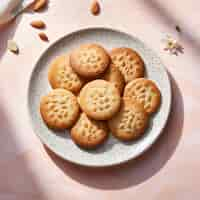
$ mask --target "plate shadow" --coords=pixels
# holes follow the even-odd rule
[[[68,176],[81,184],[86,185],[90,187],[96,188],[104,190],[117,190],[126,188],[140,184],[146,181],[151,178],[159,172],[168,162],[175,152],[181,138],[184,121],[184,104],[182,95],[180,90],[173,76],[169,73],[171,81],[173,95],[172,108],[167,125],[164,130],[162,134],[152,147],[142,155],[136,159],[122,165],[106,168],[89,168],[75,165],[65,161],[57,156],[52,152],[45,147],[46,151],[52,160],[57,166],[61,170]]]

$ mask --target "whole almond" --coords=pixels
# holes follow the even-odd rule
[[[100,6],[98,2],[99,1],[94,0],[96,1],[93,1],[92,5],[91,3],[91,8],[90,9],[92,14],[94,15],[98,15],[100,12]]]
[[[48,0],[35,0],[35,2],[33,6],[33,10],[36,11],[38,11],[43,8],[47,5]]]
[[[30,24],[32,27],[40,29],[45,28],[45,26],[46,26],[44,22],[40,20],[35,20],[37,21],[32,21]]]
[[[45,41],[49,41],[48,37],[47,36],[44,32],[41,32],[38,34],[41,40]]]

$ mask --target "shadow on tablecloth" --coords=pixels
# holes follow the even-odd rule
[[[186,23],[184,19],[177,15],[176,9],[172,9],[170,10],[166,8],[165,4],[160,3],[161,1],[160,2],[155,0],[141,0],[140,3],[140,4],[144,4],[143,5],[144,12],[150,12],[152,16],[153,15],[155,20],[159,21],[164,25],[165,25],[173,30],[175,30],[175,28],[177,25],[181,28],[181,32],[179,34],[179,39],[187,43],[193,55],[197,56],[197,60],[200,55],[200,42],[198,28],[195,29],[190,27],[192,26],[188,23]],[[196,20],[198,19],[193,19]]]
[[[21,155],[23,148],[20,144],[19,140],[17,136],[19,131],[15,128],[15,125],[12,119],[11,115],[5,105],[9,99],[4,99],[2,93],[1,89],[0,100],[0,138],[1,136],[0,143],[0,200],[10,199],[31,200],[38,200],[47,199],[46,195],[43,193],[42,186],[33,172],[26,156]]]
[[[0,61],[7,49],[7,42],[9,39],[13,39],[15,33],[18,25],[21,19],[22,15],[19,15],[18,17],[14,19],[10,22],[7,24],[2,26],[1,24],[0,29]]]

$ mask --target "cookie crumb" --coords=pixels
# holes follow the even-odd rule
[[[17,43],[16,42],[12,40],[8,40],[7,43],[7,49],[12,52],[16,54],[20,53],[19,52],[19,49]]]
[[[175,28],[178,33],[181,33],[182,31],[180,27],[181,26],[176,25]]]

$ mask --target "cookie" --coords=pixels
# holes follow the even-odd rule
[[[70,62],[72,67],[79,75],[84,77],[87,78],[95,78],[97,77],[105,71],[108,66],[110,62],[110,58],[104,48],[99,45],[95,44],[87,44],[80,46],[80,47],[72,52],[70,56]]]
[[[119,90],[120,94],[122,94],[125,84],[125,81],[123,76],[117,67],[114,66],[114,64],[110,64],[110,65],[104,74],[102,78],[103,79],[109,82],[114,84],[117,89]]]
[[[49,82],[53,89],[60,88],[62,88],[70,91],[74,93],[80,92],[79,91],[83,85],[84,81],[78,76],[70,66],[69,57],[68,55],[62,55],[58,57],[51,63],[48,75]]]
[[[124,91],[124,97],[127,98],[134,99],[141,103],[147,113],[154,113],[158,108],[161,102],[161,94],[155,83],[153,81],[143,78],[138,78],[140,79],[136,79],[127,84]]]
[[[43,119],[46,124],[51,128],[60,130],[63,129],[71,127],[74,124],[78,117],[79,113],[79,106],[77,102],[76,98],[71,92],[64,89],[55,89],[45,96],[42,97],[40,103],[40,112]]]
[[[145,129],[147,128],[148,122],[148,115],[145,111],[142,105],[135,101],[132,101],[127,99],[123,99],[122,104],[120,110],[112,119],[108,121],[109,127],[114,137],[115,137],[123,141],[129,141],[137,139],[139,137],[144,134]]]
[[[80,92],[77,96],[77,101],[79,104],[80,106]]]
[[[71,137],[74,142],[79,146],[83,148],[91,149],[95,148],[101,144],[107,139],[108,135],[108,131],[106,123],[101,121],[97,121],[90,118],[84,113],[82,113],[79,118],[78,120],[71,130]]]
[[[95,80],[91,82],[90,82],[83,87],[80,93],[80,100],[79,98],[81,108],[88,116],[94,119],[99,120],[107,120],[114,116],[119,109],[120,105],[121,98],[118,90],[113,84],[108,82],[104,80]]]
[[[116,48],[112,50],[110,54],[112,62],[113,62],[116,67],[120,70],[124,77],[126,83],[136,78],[143,77],[144,75],[144,63],[142,59],[137,52],[129,48]]]

